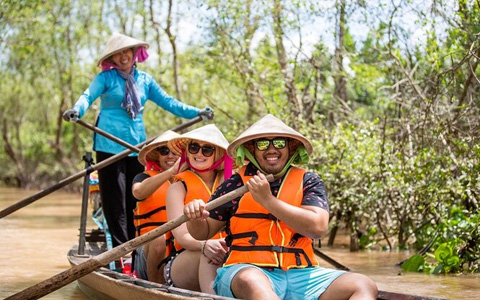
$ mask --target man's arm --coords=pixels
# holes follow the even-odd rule
[[[256,176],[252,177],[246,184],[254,199],[277,218],[283,222],[293,230],[305,236],[315,239],[319,238],[326,232],[329,219],[329,215],[328,211],[320,207],[303,205],[300,207],[294,206],[280,200],[272,195],[269,183],[264,174],[258,172]]]

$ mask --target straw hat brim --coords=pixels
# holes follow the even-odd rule
[[[246,130],[230,144],[227,150],[228,155],[233,158],[236,156],[236,152],[238,147],[250,141],[261,138],[265,138],[284,137],[296,140],[304,145],[309,155],[313,152],[313,147],[309,140],[301,134],[290,127],[274,116],[269,114],[252,125]]]
[[[180,136],[178,133],[168,130],[156,138],[150,143],[149,144],[144,146],[139,153],[138,157],[138,161],[143,165],[145,166],[147,162],[147,160],[158,161],[158,157],[157,155],[153,155],[152,151],[157,148],[166,145],[171,139],[176,138]]]
[[[101,66],[102,62],[106,59],[113,55],[126,49],[132,48],[136,48],[142,46],[148,49],[149,45],[147,42],[137,39],[118,33],[114,33],[107,43],[107,45],[97,61],[97,66]]]
[[[198,128],[184,134],[177,138],[173,139],[168,142],[168,146],[172,151],[180,156],[187,146],[190,141],[195,140],[208,143],[225,150],[226,151],[229,144],[228,142],[219,129],[213,124],[211,124]]]

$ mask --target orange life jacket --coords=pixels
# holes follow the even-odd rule
[[[230,220],[230,224],[226,240],[230,250],[224,266],[242,263],[250,263],[262,267],[273,267],[285,270],[293,268],[303,268],[319,265],[313,251],[313,243],[312,239],[295,232],[284,223],[271,214],[253,199],[251,193],[247,191],[241,199],[237,210]],[[284,178],[276,198],[289,204],[300,207],[303,199],[303,177],[306,170],[292,166],[288,171]],[[238,172],[244,184],[253,176],[245,176],[245,166]]]
[[[136,237],[144,234],[167,222],[166,205],[166,194],[170,184],[169,180],[164,183],[157,190],[144,200],[138,201],[134,213],[134,221],[136,229]],[[150,175],[152,177],[159,174],[159,171],[151,170],[147,170],[143,173]]]
[[[183,181],[186,186],[186,193],[184,201],[184,205],[196,199],[202,199],[206,203],[211,196],[211,195],[218,187],[222,178],[223,174],[219,172],[216,177],[212,189],[210,190],[201,177],[200,177],[194,172],[190,170],[185,170],[175,176],[174,181]],[[168,234],[166,237],[167,245],[173,242],[176,251],[179,251],[184,248],[174,239],[172,234]],[[219,239],[225,236],[225,234],[221,232],[215,235],[210,239]],[[167,253],[168,256],[172,253]],[[167,247],[168,252],[169,247]]]

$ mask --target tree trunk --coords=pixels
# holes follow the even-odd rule
[[[275,38],[277,54],[277,59],[283,76],[285,91],[288,101],[291,106],[291,120],[294,128],[298,129],[299,125],[297,119],[302,116],[302,108],[300,103],[297,98],[297,93],[292,72],[288,64],[288,60],[285,48],[283,41],[284,32],[282,26],[282,16],[283,8],[281,0],[274,0],[273,13],[273,30]]]
[[[334,241],[336,237],[337,232],[339,228],[340,220],[341,222],[342,213],[339,209],[335,214],[336,222],[335,224],[330,231],[328,242],[328,246],[332,246],[334,245]]]
[[[167,35],[172,48],[173,58],[172,65],[174,73],[174,81],[176,96],[177,99],[181,100],[181,95],[179,81],[178,68],[179,70],[178,63],[178,59],[175,34],[174,36],[171,31],[172,19],[172,4],[173,6],[172,0],[168,0],[168,12],[166,28],[164,30]]]
[[[153,6],[153,0],[149,1],[149,16],[152,27],[154,29],[155,37],[154,41],[156,45],[157,50],[158,62],[158,66],[161,70],[162,61],[161,60],[161,55],[162,55],[160,39],[161,39],[160,28],[160,26],[158,22],[156,22],[155,18],[155,14]],[[158,81],[161,85],[161,82],[160,78],[157,78],[157,83]]]
[[[334,97],[341,102],[342,106],[347,105],[348,101],[347,84],[343,62],[344,57],[345,41],[345,29],[346,19],[345,2],[341,0],[337,3],[338,9],[338,22],[336,28],[336,40],[335,57],[333,67],[333,75],[335,84],[334,93]]]

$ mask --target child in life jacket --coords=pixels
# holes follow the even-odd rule
[[[178,170],[178,156],[167,146],[167,142],[173,138],[179,137],[181,135],[169,130],[159,136],[139,152],[138,160],[145,168],[144,172],[137,174],[133,181],[132,192],[137,201],[134,213],[134,220],[136,231],[136,236],[142,235],[150,231],[167,222],[166,205],[166,196],[168,188],[170,187]],[[139,277],[143,279],[159,283],[164,283],[163,270],[166,254],[166,235],[162,235],[149,243],[144,245],[136,250],[134,256],[134,269]]]

